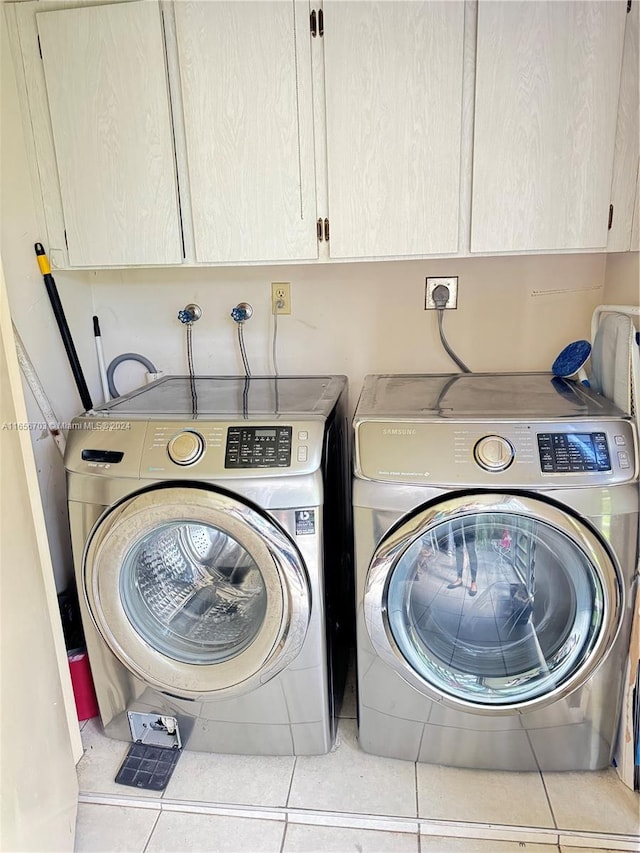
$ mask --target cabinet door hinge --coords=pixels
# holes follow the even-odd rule
[[[609,208],[608,226],[608,230],[611,230],[612,226],[614,211],[614,206],[611,204]]]
[[[324,31],[323,10],[319,9],[318,11],[312,10],[310,14],[310,28],[312,37],[317,37],[315,36],[323,37]]]
[[[324,218],[324,239],[327,243],[329,241],[330,237],[329,221],[328,218]]]

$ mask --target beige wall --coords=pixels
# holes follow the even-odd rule
[[[438,336],[436,312],[423,310],[426,275],[459,275],[458,309],[445,312],[444,331],[451,347],[472,371],[549,370],[555,356],[571,340],[588,337],[592,310],[602,301],[605,255],[542,256],[210,269],[103,271],[92,274],[94,308],[100,319],[106,362],[122,352],[138,352],[148,357],[160,371],[186,373],[185,334],[176,312],[192,300],[203,308],[203,317],[193,328],[195,370],[202,374],[227,374],[242,371],[236,325],[228,315],[239,300],[251,303],[255,313],[243,329],[252,374],[270,372],[273,326],[270,310],[270,281],[292,282],[292,315],[278,318],[277,355],[280,373],[346,373],[350,378],[353,401],[366,372],[457,372],[458,368],[445,353]],[[143,367],[122,365],[115,377],[121,394],[143,381]]]
[[[616,305],[632,305],[636,306],[640,304],[640,252],[628,252],[626,253],[614,253],[607,256],[605,272],[605,283],[603,293],[603,304]]]

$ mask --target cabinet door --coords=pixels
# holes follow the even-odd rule
[[[175,12],[196,259],[201,262],[230,261],[269,261],[316,258],[317,252],[315,184],[308,4],[294,0],[192,2],[185,0],[175,4]]]
[[[633,216],[633,221],[631,237],[630,250],[636,252],[640,251],[640,162],[639,164],[635,185],[635,198]]]
[[[458,239],[464,4],[460,2],[372,2],[363,0],[324,0],[324,35],[330,248],[331,257],[401,256],[458,252]]]
[[[59,177],[70,265],[77,266],[173,264],[182,262],[182,242],[163,38],[158,4],[145,2],[41,12],[37,17]]]
[[[476,101],[474,136],[471,250],[478,252],[579,249],[606,247],[609,205],[626,7],[624,2],[541,0],[534,2],[495,2],[480,0],[478,11]]]
[[[614,161],[611,191],[612,216],[607,245],[608,252],[627,251],[638,247],[632,243],[633,236],[634,212],[637,208],[637,175],[640,153],[640,55],[640,3],[632,3],[626,20]]]

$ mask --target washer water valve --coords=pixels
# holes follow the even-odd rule
[[[241,302],[232,309],[230,315],[234,321],[240,324],[250,319],[253,313],[253,308],[249,303]]]
[[[184,309],[178,311],[178,318],[182,324],[192,324],[201,318],[202,314],[202,310],[197,304],[191,303],[186,305]]]

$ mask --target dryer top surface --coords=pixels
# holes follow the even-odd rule
[[[395,421],[405,418],[413,421],[456,420],[558,420],[582,418],[592,420],[629,417],[606,398],[598,395],[576,382],[556,377],[549,373],[515,373],[493,374],[473,373],[469,374],[395,375],[368,375],[365,379],[355,415],[356,423],[369,419],[391,419]]]
[[[98,416],[114,416],[119,418],[152,419],[207,417],[228,419],[272,416],[327,417],[347,384],[345,376],[260,376],[256,377],[232,376],[197,376],[191,381],[188,376],[168,376],[94,409]]]

